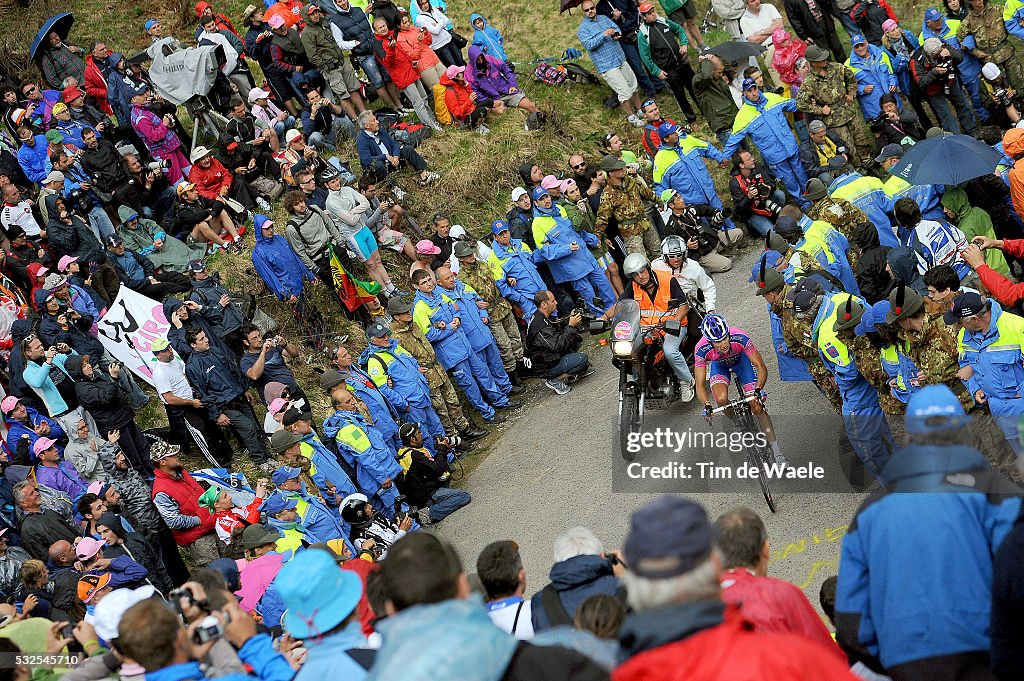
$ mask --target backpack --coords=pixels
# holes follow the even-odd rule
[[[563,68],[567,71],[569,79],[578,84],[583,84],[598,85],[600,81],[597,76],[585,68],[574,62],[567,62]]]
[[[454,121],[445,101],[445,97],[446,87],[440,84],[435,84],[433,88],[434,111],[436,120],[442,125],[452,125]]]
[[[400,143],[411,146],[415,148],[424,140],[431,136],[432,130],[426,126],[418,123],[410,123],[402,121],[398,123],[392,128],[391,133],[394,139]]]
[[[535,70],[533,75],[535,79],[552,86],[556,86],[562,84],[567,80],[568,76],[566,69],[561,66],[553,66],[543,61]]]

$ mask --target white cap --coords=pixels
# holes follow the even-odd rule
[[[249,102],[252,103],[258,99],[265,98],[269,98],[271,95],[271,93],[267,91],[260,88],[254,88],[249,91],[248,98]]]
[[[520,187],[517,187],[512,190],[511,198],[514,203],[524,196],[528,196],[528,192],[524,188]]]
[[[982,69],[982,74],[984,78],[991,81],[997,79],[1001,74],[999,67],[993,63],[986,63]]]
[[[51,171],[46,177],[43,183],[44,185],[52,183],[57,182],[61,183],[63,185],[65,181],[65,177],[62,172],[58,171]]]
[[[285,136],[285,141],[289,144],[296,139],[302,136],[302,132],[296,129],[289,129]]]
[[[195,148],[191,153],[190,158],[191,163],[195,163],[199,160],[211,154],[211,150],[204,146],[200,145]]]

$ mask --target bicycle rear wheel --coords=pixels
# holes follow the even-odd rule
[[[744,429],[753,436],[753,444],[747,447],[747,456],[750,464],[758,470],[758,483],[767,504],[772,513],[776,513],[776,505],[775,498],[768,483],[767,474],[769,466],[775,462],[770,449],[767,445],[759,445],[757,436],[761,434],[760,427],[748,404],[744,402],[740,414],[740,421]],[[743,389],[738,377],[734,377],[734,382],[740,396],[744,396]]]

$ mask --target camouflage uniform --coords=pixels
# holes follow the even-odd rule
[[[417,360],[422,368],[426,369],[425,377],[428,383],[432,405],[447,433],[462,432],[470,428],[470,423],[464,414],[456,391],[449,377],[437,360],[434,350],[424,334],[414,323],[395,320],[392,325],[392,337]]]
[[[837,413],[841,413],[842,399],[833,376],[822,363],[815,344],[811,341],[812,319],[798,319],[793,312],[793,303],[787,299],[792,288],[788,284],[783,287],[781,297],[772,307],[772,311],[781,318],[783,338],[790,352],[793,356],[806,361],[814,383],[830,402]]]
[[[828,62],[824,74],[820,76],[813,67],[801,86],[796,100],[798,109],[822,119],[830,130],[836,133],[852,152],[856,152],[861,167],[866,168],[872,166],[874,142],[865,127],[862,114],[857,101],[857,80],[855,74],[848,68],[836,62]],[[828,106],[831,110],[827,116],[822,113],[823,106]],[[857,161],[850,159],[856,165]]]
[[[905,429],[904,416],[907,406],[897,398],[893,396],[888,381],[889,377],[882,365],[880,352],[866,336],[854,336],[851,331],[849,337],[842,337],[853,354],[855,362],[860,373],[876,390],[881,408],[892,433],[894,441],[897,445],[901,445],[905,440]]]
[[[974,399],[964,384],[956,375],[960,368],[958,361],[958,343],[955,329],[945,324],[940,314],[931,314],[925,313],[922,331],[900,330],[900,337],[904,342],[907,357],[911,359],[922,375],[921,385],[945,384],[954,392],[966,411],[970,411],[974,406]]]
[[[961,23],[956,35],[961,44],[968,35],[973,35],[977,44],[976,51],[982,51],[988,54],[988,58],[980,61],[989,61],[998,65],[1012,87],[1020,91],[1024,86],[1024,71],[1019,60],[1014,58],[1015,48],[1011,43],[1004,22],[1002,6],[987,2],[981,12],[971,9]]]
[[[856,273],[856,267],[861,251],[856,245],[853,236],[854,227],[868,221],[868,219],[864,212],[845,199],[837,199],[827,196],[816,202],[808,214],[812,220],[826,222],[846,237],[850,245],[848,258],[851,267]]]
[[[645,184],[633,177],[626,176],[621,187],[616,187],[609,181],[602,193],[594,229],[596,234],[603,240],[610,219],[614,216],[627,253],[645,253],[652,261],[660,256],[660,241],[657,231],[650,222],[645,207],[645,202],[658,202],[652,190]]]
[[[473,288],[489,306],[487,311],[490,322],[489,326],[500,352],[504,368],[510,373],[516,369],[516,362],[523,359],[523,345],[521,335],[510,303],[500,295],[495,283],[492,271],[478,260],[471,264],[462,264],[457,278]]]

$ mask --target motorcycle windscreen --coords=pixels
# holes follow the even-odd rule
[[[632,299],[622,299],[616,303],[615,313],[611,321],[611,336],[613,340],[632,340],[640,330],[640,307],[638,302]]]

